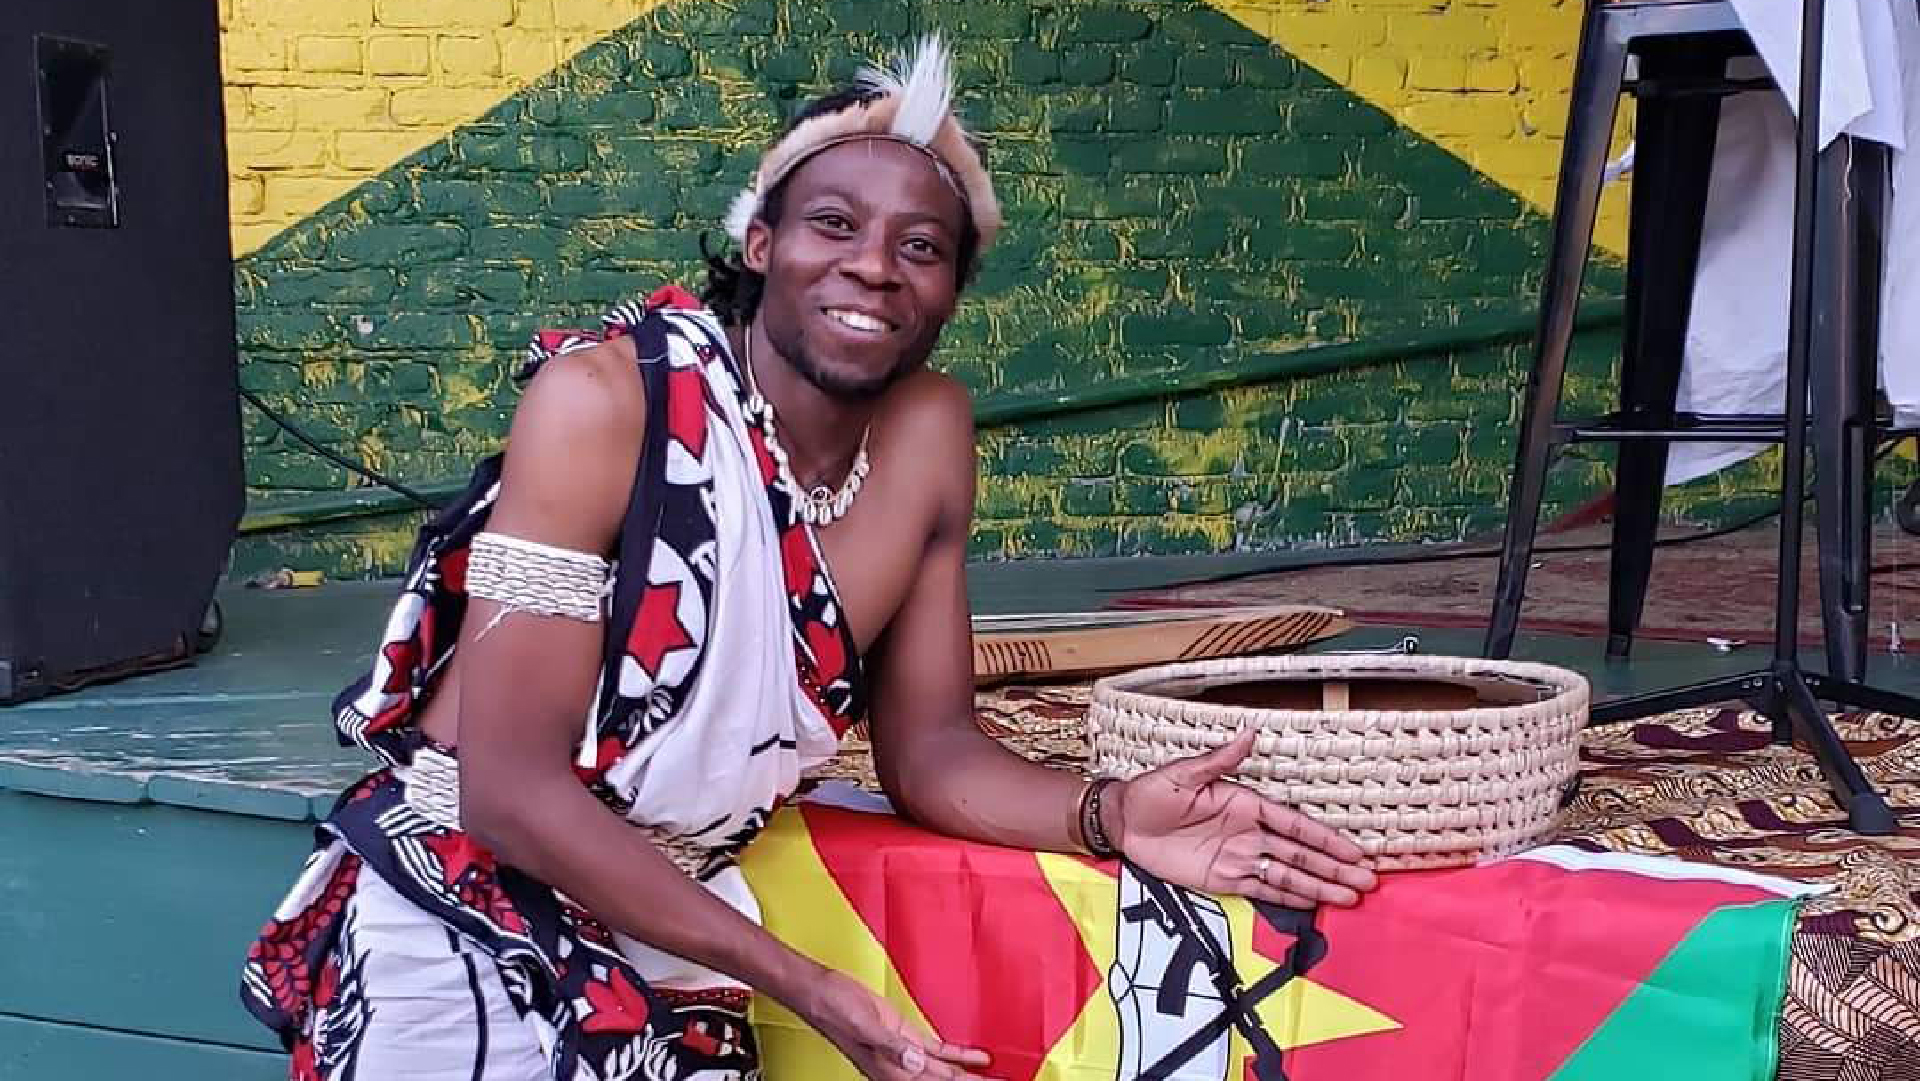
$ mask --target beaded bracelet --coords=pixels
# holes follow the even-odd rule
[[[1090,782],[1083,790],[1079,806],[1078,821],[1083,845],[1095,858],[1106,859],[1117,857],[1120,853],[1106,833],[1100,815],[1103,796],[1107,788],[1116,782],[1111,778],[1102,778]]]

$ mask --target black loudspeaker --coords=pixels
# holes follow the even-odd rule
[[[244,504],[217,0],[3,0],[0,4],[0,705],[188,660],[206,622]]]

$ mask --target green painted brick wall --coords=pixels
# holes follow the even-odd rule
[[[237,267],[244,382],[328,443],[412,482],[458,476],[497,446],[514,402],[508,378],[535,327],[589,324],[610,303],[666,279],[697,285],[699,230],[712,229],[763,146],[798,102],[914,32],[940,28],[962,56],[962,109],[988,142],[1010,225],[945,337],[937,362],[983,396],[1092,387],[1116,377],[1220,369],[1304,346],[1437,331],[1485,313],[1518,312],[1535,296],[1547,225],[1503,188],[1198,0],[1036,4],[1003,0],[794,3],[750,0],[736,6],[670,5],[601,42],[549,77],[268,243]],[[1181,400],[1113,409],[984,433],[975,553],[982,558],[1127,554],[1462,537],[1498,525],[1526,356],[1521,342]],[[269,536],[241,545],[236,571],[286,564],[350,576],[395,571],[408,552],[410,520],[392,518]],[[353,480],[253,416],[246,436],[255,498],[345,488]],[[1608,406],[1610,337],[1584,338],[1568,395],[1570,408]],[[1711,517],[1767,479],[1764,465],[1701,484],[1677,498],[1678,513]],[[1555,473],[1555,508],[1590,497],[1607,483],[1603,461],[1573,458]],[[1593,291],[1617,291],[1617,271],[1598,266]]]

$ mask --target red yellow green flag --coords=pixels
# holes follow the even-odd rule
[[[1391,875],[1359,908],[1308,914],[1172,888],[1128,867],[963,842],[922,831],[893,816],[806,805],[782,812],[742,860],[772,933],[803,953],[853,976],[947,1039],[990,1051],[993,1077],[1014,1081],[1381,1081],[1397,1076],[1508,1081],[1683,1077],[1691,1081],[1758,1081],[1770,1077],[1796,888],[1783,881],[1666,860],[1548,848],[1476,869]],[[754,1018],[769,1081],[857,1078],[835,1049],[778,1004],[758,1002]]]

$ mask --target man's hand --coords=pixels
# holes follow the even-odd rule
[[[1223,779],[1245,759],[1254,746],[1255,732],[1247,728],[1232,741],[1208,753],[1168,764],[1112,787],[1106,797],[1113,799],[1108,832],[1125,857],[1169,883],[1207,892],[1237,894],[1294,908],[1311,908],[1323,903],[1349,907],[1376,884],[1376,875],[1359,864],[1363,854],[1353,842],[1307,816],[1262,797],[1249,788]]]
[[[918,1031],[891,1005],[845,974],[823,968],[794,1011],[836,1046],[865,1077],[878,1081],[990,1081],[970,1069],[987,1066],[990,1058],[982,1051],[952,1044]]]

